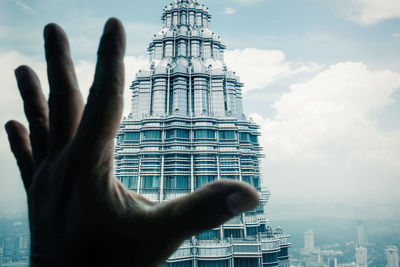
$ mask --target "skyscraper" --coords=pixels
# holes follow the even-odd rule
[[[367,237],[366,222],[363,220],[361,220],[357,222],[357,246],[366,247],[367,245]]]
[[[132,84],[132,112],[122,121],[115,152],[115,174],[128,189],[133,190],[153,201],[167,201],[187,194],[211,182],[221,179],[231,179],[245,182],[255,187],[260,194],[260,204],[256,209],[236,217],[222,226],[196,236],[184,243],[165,265],[174,267],[277,266],[289,266],[288,237],[281,229],[272,230],[263,211],[270,195],[269,191],[263,188],[260,175],[259,162],[262,155],[258,139],[260,135],[259,126],[246,118],[243,112],[242,99],[242,89],[244,85],[233,71],[229,70],[224,61],[225,46],[219,36],[211,31],[208,27],[211,16],[207,8],[200,4],[200,0],[176,0],[166,7],[162,15],[163,29],[154,35],[148,49],[150,59],[148,65],[138,72]]]
[[[356,267],[367,267],[367,248],[363,247],[356,247]]]
[[[387,267],[399,267],[399,263],[398,248],[395,246],[388,246],[385,251],[385,253],[387,257]]]
[[[304,234],[304,253],[306,254],[310,254],[314,249],[314,234],[313,230],[307,230]]]
[[[335,257],[329,257],[328,259],[328,263],[327,267],[337,267],[337,258]]]

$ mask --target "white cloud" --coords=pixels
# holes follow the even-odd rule
[[[252,5],[260,3],[264,1],[265,0],[233,0],[233,1],[243,5]]]
[[[393,33],[392,36],[394,38],[400,38],[400,33]]]
[[[236,10],[232,8],[228,7],[229,8],[225,8],[224,13],[228,15],[232,15],[236,13]]]
[[[42,86],[46,96],[49,90],[46,73],[46,65],[42,57],[29,57],[14,51],[10,51],[5,53],[0,54],[0,75],[2,95],[0,99],[0,125],[4,125],[8,120],[13,119],[26,123],[23,111],[23,107],[16,84],[13,71],[17,67],[22,64],[31,66],[37,73],[41,81]],[[0,168],[3,174],[0,180],[0,205],[20,204],[24,204],[25,200],[22,184],[19,179],[19,173],[17,169],[15,161],[9,150],[8,141],[4,130],[0,128]],[[139,57],[130,56],[125,58],[126,66],[126,84],[124,114],[130,113],[130,94],[129,86],[134,78],[135,73],[145,64],[147,63],[147,59],[143,56]],[[76,64],[76,71],[82,93],[85,99],[88,94],[93,78],[95,66],[95,62],[84,61],[80,61]]]
[[[400,18],[400,1],[396,0],[349,0],[354,6],[354,10],[350,17],[353,20],[362,25],[365,25],[377,23],[383,20],[395,18]]]
[[[400,74],[389,71],[371,71],[362,63],[347,62],[339,63],[320,73],[306,83],[292,85],[289,92],[284,94],[272,105],[276,110],[276,119],[265,119],[256,113],[252,115],[253,119],[262,126],[262,142],[267,158],[263,163],[266,182],[277,199],[284,200],[303,199],[319,201],[323,199],[334,200],[400,200],[397,192],[400,185],[398,178],[400,171],[400,130],[385,133],[379,129],[376,121],[367,117],[370,112],[393,103],[392,95],[400,85]]]
[[[15,0],[15,3],[19,6],[24,10],[30,13],[35,14],[36,12],[32,7],[27,4],[17,0]]]
[[[276,50],[262,50],[254,48],[248,48],[241,50],[225,51],[225,60],[228,67],[234,71],[237,72],[243,82],[245,83],[244,92],[247,92],[251,90],[264,88],[272,84],[278,80],[285,77],[300,73],[317,71],[321,67],[313,63],[308,64],[296,63],[287,61],[283,52]]]

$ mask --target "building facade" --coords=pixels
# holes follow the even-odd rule
[[[356,247],[356,267],[367,267],[368,265],[367,248],[363,247]]]
[[[329,257],[328,260],[328,262],[327,267],[335,267],[339,266],[337,264],[337,258],[333,257]]]
[[[30,254],[29,222],[27,218],[19,218],[17,219],[2,219],[0,225],[0,266],[7,266],[10,264],[19,263],[23,262],[27,264],[29,260]]]
[[[399,261],[398,248],[395,246],[389,246],[385,249],[385,253],[387,257],[387,267],[399,267]]]
[[[304,253],[308,254],[312,252],[315,249],[314,244],[314,234],[313,230],[307,230],[304,234]]]
[[[224,62],[224,54],[225,46],[220,37],[209,29],[210,13],[198,0],[176,0],[166,7],[162,15],[163,29],[155,35],[148,49],[150,59],[149,64],[138,72],[131,86],[132,96],[132,110],[129,116],[123,119],[117,138],[115,153],[115,175],[126,187],[153,201],[165,201],[172,200],[192,192],[211,182],[221,179],[230,179],[246,182],[256,188],[260,195],[260,204],[256,209],[236,217],[220,227],[193,237],[185,242],[167,262],[166,267],[218,267],[289,266],[289,237],[280,229],[272,230],[264,213],[270,194],[262,185],[259,164],[262,150],[259,144],[259,126],[245,117],[242,104],[242,91],[243,85],[236,74],[228,68]]]
[[[366,247],[367,245],[367,229],[366,222],[363,220],[361,220],[357,222],[357,246]]]

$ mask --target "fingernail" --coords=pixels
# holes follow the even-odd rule
[[[237,215],[253,208],[254,204],[249,197],[245,194],[241,192],[235,192],[228,196],[227,200],[227,205],[228,209],[232,214]]]
[[[113,18],[111,18],[106,22],[103,33],[106,34],[113,32],[116,28],[118,24],[118,23],[117,19]]]

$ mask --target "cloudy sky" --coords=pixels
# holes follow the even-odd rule
[[[272,191],[272,203],[312,201],[355,202],[400,202],[400,1],[394,0],[212,0],[204,1],[213,15],[211,27],[227,44],[226,59],[228,66],[239,74],[246,85],[244,102],[246,113],[262,126],[262,143],[267,158],[263,161],[264,184]],[[160,18],[162,8],[170,2],[166,0],[138,1],[134,0],[107,1],[103,0],[69,1],[51,0],[0,0],[0,78],[1,82],[0,123],[4,124],[9,119],[24,119],[12,71],[20,64],[29,64],[39,72],[43,86],[47,87],[43,52],[42,29],[49,22],[59,23],[67,32],[71,41],[72,51],[82,91],[87,94],[93,74],[97,44],[105,20],[111,16],[119,17],[126,27],[128,37],[127,66],[127,87],[137,70],[147,62],[146,48],[153,34],[161,29]],[[5,133],[0,131],[0,206],[24,203],[24,194],[15,163],[9,151]],[[125,98],[129,101],[128,91]]]

